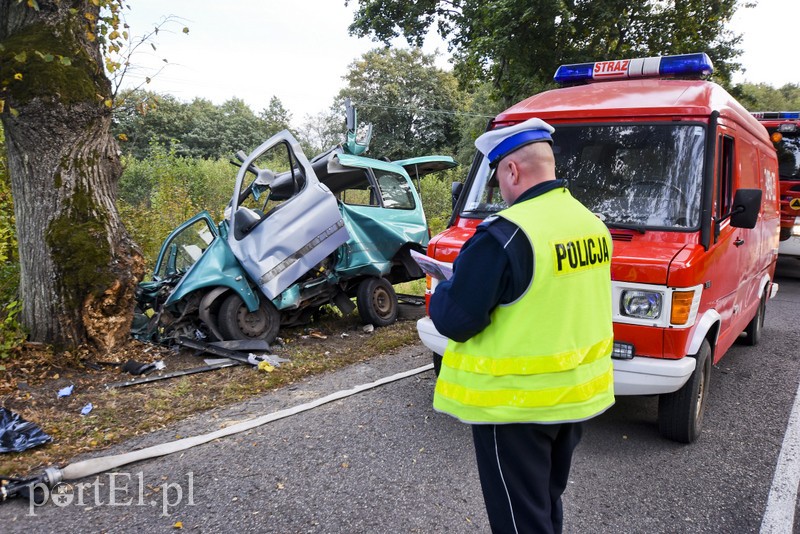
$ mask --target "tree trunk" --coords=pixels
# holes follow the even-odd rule
[[[115,204],[116,186],[121,170],[116,142],[110,133],[110,84],[105,75],[98,40],[90,38],[99,9],[89,1],[39,1],[37,11],[16,0],[0,0],[0,82],[6,86],[0,96],[6,102],[1,117],[5,131],[16,218],[21,268],[20,293],[23,304],[22,321],[32,339],[67,348],[90,342],[107,351],[129,336],[135,284],[143,271],[142,257],[122,225]]]

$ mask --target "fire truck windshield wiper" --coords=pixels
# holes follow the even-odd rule
[[[640,225],[628,223],[614,222],[605,221],[606,226],[609,228],[615,228],[631,230],[639,232],[641,234],[645,234],[646,230]]]

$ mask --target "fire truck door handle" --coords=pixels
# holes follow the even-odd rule
[[[738,238],[734,241],[734,245],[737,247],[738,247],[744,244],[745,242],[742,238]]]

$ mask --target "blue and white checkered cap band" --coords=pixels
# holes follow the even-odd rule
[[[548,141],[552,143],[552,138],[550,134],[547,130],[525,130],[510,136],[501,141],[496,147],[489,152],[488,157],[490,165],[495,165],[500,159],[524,145],[541,141]]]
[[[509,126],[486,131],[475,140],[475,147],[486,156],[491,165],[495,165],[504,157],[525,145],[541,141],[546,141],[552,143],[551,135],[555,130],[552,126],[537,118],[531,118],[522,122]]]

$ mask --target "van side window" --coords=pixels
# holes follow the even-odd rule
[[[732,205],[733,173],[734,161],[734,138],[727,136],[720,136],[720,144],[717,187],[717,206],[716,217],[719,218],[730,212]]]
[[[345,204],[350,205],[372,206],[376,207],[380,205],[376,189],[370,182],[367,171],[361,170],[357,172],[344,175],[336,184],[330,184],[338,199]]]
[[[384,207],[396,209],[415,209],[415,204],[408,181],[402,175],[392,172],[387,171],[375,170],[376,179],[379,185]]]

